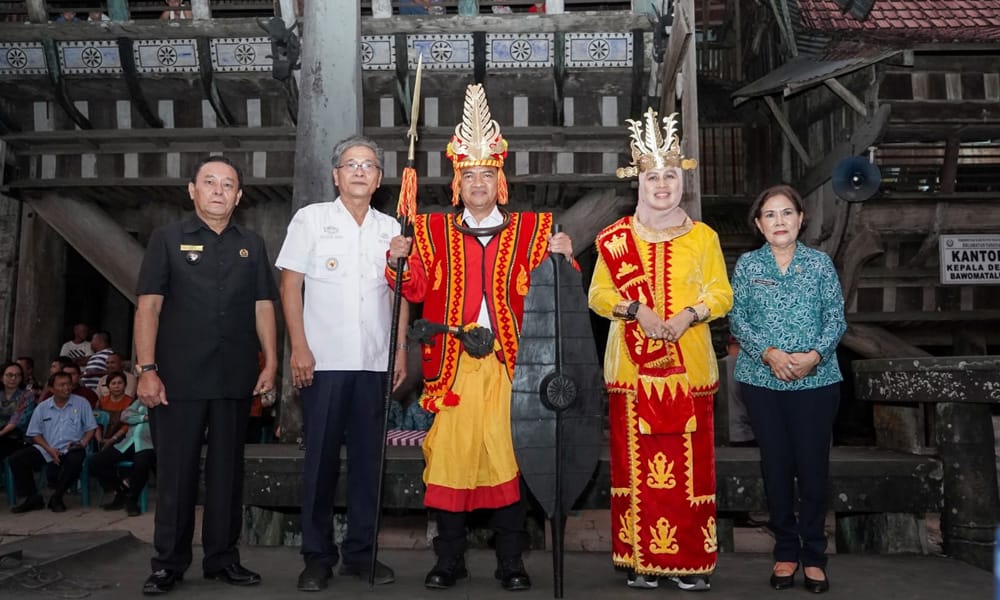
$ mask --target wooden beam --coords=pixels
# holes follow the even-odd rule
[[[835,78],[830,78],[824,81],[825,85],[835,94],[862,116],[868,118],[869,112],[863,101],[861,100]]]
[[[880,140],[886,129],[890,115],[890,106],[883,103],[868,120],[857,124],[849,140],[837,145],[830,151],[796,183],[796,189],[804,196],[829,180],[834,167],[839,161],[857,154]]]
[[[682,70],[681,111],[683,140],[682,145],[683,156],[696,160],[700,159],[700,139],[698,93],[697,78],[698,74],[696,45],[692,41],[688,50],[684,55]],[[701,196],[701,179],[699,170],[684,171],[684,193],[682,207],[693,220],[700,221],[702,217]],[[678,4],[686,15],[694,16],[694,0],[679,0]]]
[[[691,20],[691,14],[687,13],[681,3],[676,3],[673,22],[663,62],[661,77],[661,97],[660,114],[664,116],[675,112],[676,98],[675,84],[678,74],[684,63],[686,54],[693,43],[694,26]]]
[[[110,216],[100,208],[67,195],[50,192],[39,195],[29,195],[26,199],[28,205],[70,244],[114,286],[124,296],[134,304],[136,300],[135,291],[139,270],[145,249]]]
[[[806,165],[812,165],[812,160],[805,148],[797,136],[783,111],[779,107],[771,95],[764,96],[765,102],[771,111],[775,119],[786,138]]]
[[[906,266],[912,268],[917,268],[922,267],[929,257],[938,251],[938,245],[942,228],[948,208],[948,202],[936,202],[934,218],[927,235],[915,255],[909,261]]]

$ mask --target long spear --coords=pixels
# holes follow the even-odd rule
[[[406,258],[398,258],[395,268],[396,277],[393,291],[392,322],[390,333],[388,369],[384,400],[384,414],[380,448],[375,519],[373,534],[371,559],[369,573],[369,591],[373,589],[374,585],[378,548],[378,536],[380,527],[383,487],[386,465],[386,439],[395,368],[402,293],[403,272]],[[415,167],[415,142],[417,138],[417,123],[419,115],[420,86],[422,71],[422,55],[419,55],[417,68],[411,103],[410,126],[407,132],[409,143],[407,162],[402,174],[401,186],[397,208],[397,215],[403,235],[411,229],[416,212],[417,178]]]

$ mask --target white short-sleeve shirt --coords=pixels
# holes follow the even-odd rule
[[[288,225],[287,234],[276,261],[276,267],[305,274],[304,311],[304,328],[307,341],[315,359],[317,371],[354,370],[383,372],[387,370],[391,321],[391,290],[385,279],[386,254],[391,238],[399,234],[400,226],[394,218],[370,208],[360,227],[339,198],[335,201],[312,204],[298,210]]]

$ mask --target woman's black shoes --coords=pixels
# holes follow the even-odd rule
[[[820,580],[813,579],[804,574],[804,586],[807,591],[818,594],[827,592],[830,587],[829,580],[826,574],[825,570],[823,570],[824,575],[824,579]]]
[[[770,578],[770,584],[773,589],[778,590],[783,590],[791,588],[794,586],[794,581],[795,575],[799,568],[796,565],[796,569],[787,575],[779,575],[773,571]]]

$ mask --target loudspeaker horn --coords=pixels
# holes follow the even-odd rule
[[[834,168],[831,177],[834,193],[841,199],[848,202],[861,202],[870,198],[878,191],[881,180],[880,169],[866,157],[857,156],[841,160]]]

